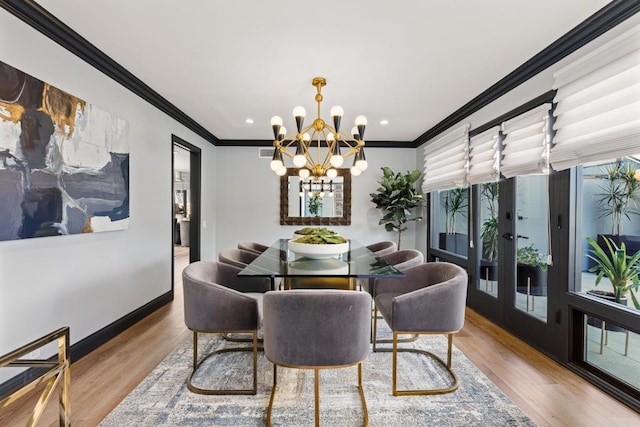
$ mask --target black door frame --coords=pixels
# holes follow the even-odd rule
[[[201,149],[195,145],[191,144],[177,136],[172,134],[171,145],[171,202],[170,204],[172,221],[171,222],[171,256],[173,267],[174,247],[174,235],[175,231],[173,219],[174,211],[174,178],[173,174],[174,166],[173,154],[174,146],[178,146],[190,153],[190,179],[189,183],[190,193],[190,202],[191,206],[190,211],[189,244],[189,259],[190,263],[200,260],[201,254]],[[173,288],[173,268],[172,266],[172,290]]]

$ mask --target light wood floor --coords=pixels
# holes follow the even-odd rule
[[[456,346],[539,426],[625,426],[640,425],[640,415],[605,394],[595,387],[468,308],[465,327],[453,341]],[[180,273],[189,260],[186,248],[176,248],[175,279],[175,300],[149,316],[101,347],[72,365],[71,395],[72,423],[76,426],[95,426],[178,344],[190,335],[184,325]],[[0,426],[24,426],[37,396],[26,398],[0,411]],[[57,426],[56,401],[51,401],[40,425]]]

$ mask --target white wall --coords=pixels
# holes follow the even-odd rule
[[[279,211],[280,179],[269,167],[270,159],[258,159],[258,147],[217,147],[216,179],[218,195],[217,200],[217,250],[236,247],[237,242],[243,240],[256,241],[269,245],[279,238],[290,237],[297,226],[279,226]],[[385,232],[384,227],[377,225],[381,215],[370,200],[369,194],[378,188],[377,182],[382,176],[381,166],[388,166],[395,172],[404,172],[414,169],[416,149],[380,148],[367,147],[366,152],[369,168],[357,177],[352,177],[352,215],[351,226],[341,226],[331,227],[345,236],[367,244],[382,240],[397,240],[397,234]],[[414,223],[409,223],[409,228],[402,236],[402,248],[415,248],[415,234]]]
[[[0,60],[129,121],[130,167],[130,228],[124,231],[42,238],[0,242],[0,355],[63,326],[70,326],[72,345],[170,290],[171,284],[171,250],[172,214],[171,179],[172,133],[203,149],[203,194],[215,196],[215,171],[206,165],[215,165],[215,147],[8,13],[0,8]],[[202,218],[211,224],[215,222],[214,200],[203,200]],[[212,227],[203,231],[203,241],[213,241],[215,237]]]

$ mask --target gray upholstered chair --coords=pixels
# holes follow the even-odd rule
[[[424,263],[424,255],[420,251],[413,249],[407,249],[403,250],[399,250],[379,257],[389,264],[394,266],[397,269],[402,272],[410,268]],[[374,300],[377,294],[375,287],[375,279],[368,279],[362,282],[364,289],[371,294]],[[418,336],[414,334],[411,338],[404,338],[399,341],[404,342],[415,341]],[[388,340],[378,340],[381,343],[392,342]],[[372,342],[374,329],[372,323]]]
[[[193,332],[193,364],[192,369],[187,379],[187,387],[193,392],[203,394],[256,394],[257,386],[257,374],[258,330],[261,320],[261,305],[262,293],[243,293],[227,287],[222,284],[229,271],[229,267],[219,262],[199,261],[188,265],[182,272],[184,296],[184,315],[186,327]],[[206,389],[195,386],[191,381],[203,362],[216,354],[233,351],[253,351],[253,388],[241,389]],[[236,346],[215,351],[210,353],[198,361],[198,333],[247,333],[252,335],[251,346],[240,347]]]
[[[463,328],[464,324],[468,275],[464,269],[454,264],[441,262],[433,262],[415,266],[404,271],[405,277],[401,279],[376,279],[375,311],[379,311],[393,332],[393,357],[392,392],[394,396],[401,395],[436,394],[452,392],[458,388],[458,379],[451,367],[453,335]],[[405,390],[397,390],[398,352],[411,352],[418,353],[431,357],[444,366],[452,377],[451,386],[437,389]],[[432,353],[422,350],[410,348],[398,348],[398,338],[399,334],[445,334],[448,338],[448,355],[446,363]],[[376,346],[377,312],[374,316],[373,350],[378,351]]]
[[[238,242],[237,247],[239,249],[255,253],[259,255],[261,254],[269,248],[270,247],[256,242],[248,241],[241,241],[243,242]]]
[[[413,249],[406,249],[393,252],[379,257],[384,260],[387,264],[393,265],[397,269],[402,272],[410,268],[424,263],[424,255],[420,251]],[[368,287],[367,290],[374,299],[376,295],[375,286],[375,280],[370,280],[363,283]]]
[[[383,241],[375,243],[366,246],[367,250],[368,249],[376,255],[381,256],[397,251],[397,244],[392,241]]]
[[[362,385],[362,362],[369,354],[370,318],[371,297],[368,293],[342,290],[318,289],[301,290],[279,291],[268,292],[264,296],[264,349],[266,357],[274,364],[273,387],[267,413],[267,425],[271,425],[271,415],[277,384],[277,366],[305,369],[314,369],[315,425],[319,426],[319,368],[340,368],[358,364],[358,388],[363,408],[364,425],[368,424],[368,413]]]
[[[226,287],[240,292],[251,293],[263,293],[268,291],[271,289],[269,278],[262,277],[242,276],[238,276],[238,273],[243,269],[240,267],[222,262],[208,261],[201,261],[205,263],[217,264],[216,269],[216,274],[219,280],[219,283]]]
[[[228,248],[230,249],[225,249],[219,252],[218,256],[218,260],[223,263],[236,266],[242,269],[258,257],[259,255],[254,252],[250,252],[245,250],[234,248]]]

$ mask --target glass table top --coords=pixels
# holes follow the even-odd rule
[[[290,250],[288,246],[289,239],[279,239],[274,244],[238,273],[239,276],[288,277],[322,276],[327,277],[353,277],[366,278],[393,277],[397,278],[404,277],[404,274],[381,258],[376,256],[368,249],[357,241],[352,239],[348,240],[348,250],[335,256],[321,259],[314,259],[301,256]]]

